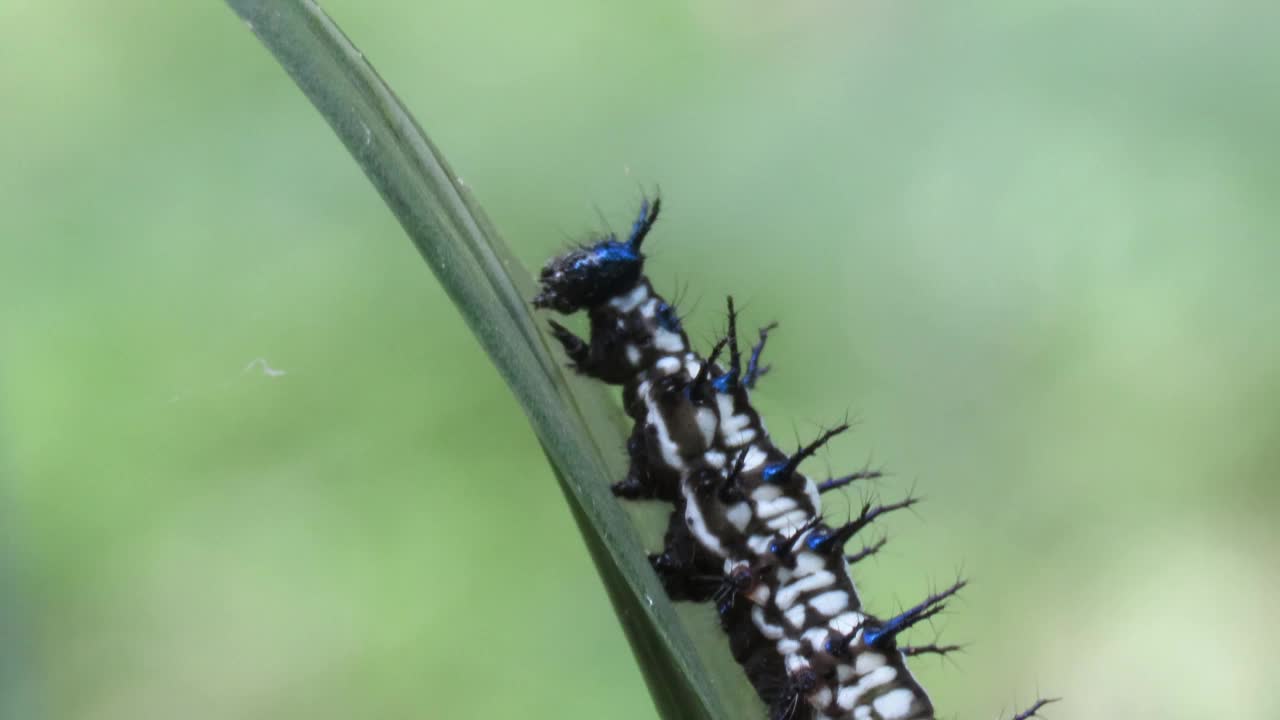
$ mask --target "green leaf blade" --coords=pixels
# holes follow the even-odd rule
[[[307,0],[227,0],[312,102],[359,164],[437,276],[528,415],[582,533],[662,717],[714,720],[760,716],[760,704],[720,638],[691,637],[688,612],[677,613],[648,564],[638,513],[625,511],[609,492],[609,483],[625,474],[625,432],[620,411],[603,386],[569,376],[551,354],[527,303],[535,291],[531,276],[510,253],[479,206],[398,99],[351,42],[314,2]],[[650,521],[649,534],[662,531]]]

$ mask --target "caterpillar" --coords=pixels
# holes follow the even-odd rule
[[[821,494],[880,475],[868,470],[817,483],[799,470],[801,463],[850,426],[843,422],[794,450],[785,451],[773,443],[749,395],[769,367],[760,363],[772,325],[759,329],[757,342],[744,354],[739,344],[736,309],[731,296],[727,301],[727,331],[704,358],[694,351],[674,307],[659,295],[644,272],[642,245],[658,219],[662,198],[644,201],[625,241],[611,233],[547,261],[533,307],[567,315],[586,311],[590,329],[586,341],[552,319],[547,324],[576,372],[622,388],[624,409],[634,425],[626,445],[630,463],[627,475],[612,485],[613,494],[625,499],[653,498],[673,504],[662,551],[649,559],[672,601],[714,602],[731,651],[775,720],[933,720],[934,704],[907,667],[908,657],[928,653],[946,655],[958,646],[899,646],[899,635],[940,612],[967,583],[963,578],[892,617],[880,618],[864,610],[848,568],[883,548],[883,539],[848,555],[844,545],[878,518],[919,502],[914,495],[887,505],[866,502],[849,522],[829,524],[822,514]],[[1041,699],[1013,719],[1028,720],[1051,700]]]

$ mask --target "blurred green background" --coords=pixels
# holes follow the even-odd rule
[[[1280,701],[1267,679],[1280,633],[1275,518],[1280,437],[1276,271],[1280,264],[1280,56],[1274,3],[770,2],[381,3],[331,0],[325,6],[408,104],[529,266],[609,223],[625,227],[642,190],[660,183],[668,209],[651,244],[651,273],[662,290],[682,288],[694,337],[706,341],[721,324],[724,293],[745,302],[748,322],[782,321],[758,401],[783,442],[851,413],[858,430],[809,467],[815,475],[880,463],[894,474],[876,489],[894,499],[913,486],[931,502],[887,523],[891,545],[857,574],[870,608],[887,614],[962,570],[977,582],[936,626],[945,641],[973,643],[954,663],[914,663],[945,716],[990,719],[1043,693],[1067,696],[1049,718],[1278,718]],[[521,412],[403,233],[327,127],[241,23],[220,3],[0,1],[0,716],[19,718],[654,718],[655,712],[557,487]],[[860,501],[855,492],[828,501],[837,517]]]

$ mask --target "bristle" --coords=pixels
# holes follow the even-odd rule
[[[690,390],[696,389],[707,383],[714,365],[719,355],[723,350],[727,342],[727,338],[721,338],[713,347],[706,361],[702,363],[698,373],[693,379],[687,388]]]
[[[759,330],[759,342],[753,346],[746,373],[743,379],[743,385],[748,389],[753,389],[758,379],[769,371],[770,366],[760,366],[759,361],[767,340],[768,333],[777,328],[778,323],[774,322],[767,325]]]
[[[1062,698],[1042,698],[1037,700],[1034,704],[1025,710],[1015,715],[1011,720],[1028,720],[1034,717],[1040,717],[1037,712],[1048,704],[1060,701]]]
[[[903,646],[898,649],[904,657],[913,657],[926,654],[935,654],[944,657],[953,652],[961,652],[964,648],[960,645],[949,645],[927,644],[929,645],[911,646]]]
[[[953,596],[967,585],[967,580],[959,579],[951,587],[941,592],[932,594],[919,604],[875,626],[864,629],[862,634],[863,642],[867,645],[875,645],[886,639],[894,637],[922,621],[931,618],[946,608],[945,600]]]
[[[842,424],[822,434],[819,438],[808,445],[802,447],[789,457],[786,462],[767,465],[763,472],[764,482],[783,483],[789,481],[803,460],[811,456],[834,437],[846,431],[851,427],[847,422]]]
[[[731,393],[737,390],[741,371],[741,359],[737,336],[736,319],[736,312],[732,295],[727,297],[728,326],[726,336],[728,340],[730,355],[729,367],[725,374],[716,379],[713,384],[718,392],[725,393]]]
[[[883,477],[883,472],[878,470],[864,470],[837,478],[829,479],[817,485],[818,491],[823,493],[844,487],[856,481],[866,479],[877,479]]]
[[[768,547],[769,553],[781,560],[789,560],[797,549],[798,545],[808,532],[819,525],[822,520],[818,517],[813,517],[798,528],[788,534],[780,532],[770,543]]]
[[[661,196],[656,196],[651,205],[647,200],[642,201],[640,212],[633,224],[627,244],[634,250],[638,251],[645,238],[657,220],[661,207]]]
[[[842,552],[845,544],[859,531],[883,515],[894,511],[909,508],[920,501],[915,497],[909,497],[904,500],[894,503],[883,505],[873,506],[869,503],[865,503],[858,517],[831,532],[813,535],[806,541],[811,550],[824,554]]]
[[[871,545],[866,546],[861,550],[855,553],[846,556],[846,563],[851,566],[879,552],[887,543],[887,537],[883,537]]]
[[[724,476],[724,480],[720,487],[719,499],[726,504],[736,502],[742,499],[743,492],[740,486],[740,482],[745,465],[748,450],[744,449],[737,453],[729,472]]]

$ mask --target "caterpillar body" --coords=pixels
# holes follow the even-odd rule
[[[591,323],[589,340],[583,340],[552,319],[550,329],[577,372],[622,387],[624,407],[634,426],[627,444],[630,464],[627,476],[613,485],[614,494],[626,498],[655,498],[674,504],[663,551],[650,559],[673,601],[715,602],[732,652],[776,720],[931,720],[936,716],[931,700],[906,666],[909,655],[951,652],[955,646],[899,647],[898,635],[938,613],[965,584],[964,579],[885,620],[864,610],[848,567],[879,549],[883,541],[846,556],[845,544],[880,516],[915,504],[915,497],[884,505],[866,503],[851,521],[832,526],[822,516],[821,494],[879,474],[866,471],[818,483],[799,471],[800,464],[849,425],[841,424],[791,452],[776,447],[751,403],[750,391],[767,369],[760,361],[771,326],[762,329],[745,359],[739,347],[733,298],[728,299],[728,331],[704,359],[693,350],[674,308],[656,292],[643,270],[641,246],[657,219],[662,201],[644,202],[625,242],[612,234],[547,261],[533,306],[567,315],[585,310]],[[1046,701],[1039,701],[1014,719],[1031,718]]]

